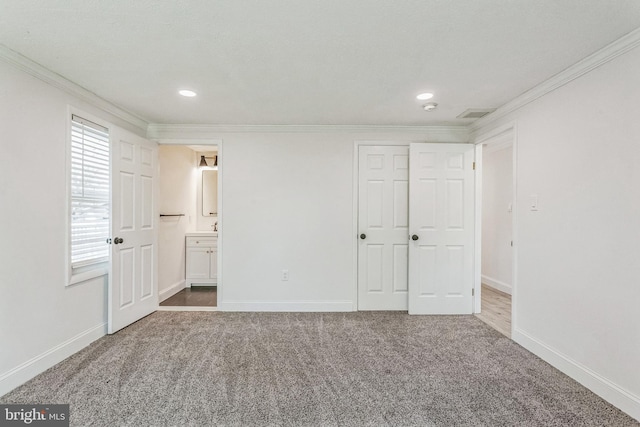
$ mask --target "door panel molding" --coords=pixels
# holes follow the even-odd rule
[[[471,144],[445,144],[411,143],[410,148],[410,179],[409,228],[411,235],[417,237],[409,243],[409,314],[471,314],[473,310],[475,213],[474,172],[475,147]]]
[[[353,207],[354,263],[354,297],[353,310],[363,309],[359,293],[359,280],[364,272],[361,268],[359,256],[361,243],[359,236],[363,231],[359,220],[361,215],[359,211],[362,201],[359,197],[362,159],[360,157],[360,148],[388,146],[393,147],[407,147],[415,143],[443,148],[449,146],[471,150],[470,154],[453,151],[444,155],[443,159],[438,159],[439,154],[427,152],[416,154],[417,163],[424,168],[436,168],[438,162],[444,162],[445,167],[452,172],[458,172],[463,175],[449,177],[444,185],[433,178],[427,177],[418,181],[418,185],[423,196],[446,208],[436,210],[433,203],[422,204],[420,215],[427,220],[418,226],[420,232],[434,233],[439,226],[444,225],[450,235],[460,234],[464,230],[470,230],[471,236],[461,240],[453,238],[444,246],[422,244],[420,254],[423,266],[422,283],[417,282],[416,291],[425,297],[435,299],[438,294],[437,284],[449,281],[459,284],[447,290],[443,298],[449,301],[433,313],[472,313],[474,302],[471,292],[473,285],[475,234],[475,197],[472,171],[470,185],[466,182],[469,175],[468,169],[475,158],[475,153],[472,144],[456,144],[427,143],[420,141],[354,141]],[[406,292],[398,283],[404,279],[395,266],[403,259],[401,252],[408,250],[407,258],[411,260],[410,247],[418,244],[408,239],[405,243],[392,245],[390,249],[391,263],[390,272],[379,276],[390,282],[392,292]],[[402,201],[395,193],[408,183],[401,184],[394,181],[390,204],[392,211],[393,225],[404,226],[403,221],[397,220],[403,213],[399,205]],[[410,156],[398,156],[394,154],[392,163],[394,169],[413,164]],[[366,165],[383,171],[383,157],[373,156]],[[465,273],[455,273],[437,268],[441,264],[462,266]],[[407,290],[411,293],[411,273],[407,270]],[[377,229],[370,226],[367,240],[372,232],[376,238]],[[402,227],[406,232],[407,240],[413,230]],[[465,299],[463,311],[459,309],[461,299]],[[469,204],[470,199],[471,215],[463,204]],[[379,205],[378,214],[382,213],[385,207]],[[407,205],[410,214],[412,208]],[[407,195],[407,202],[412,197]]]
[[[111,231],[112,240],[109,273],[108,300],[108,333],[114,333],[156,310],[158,306],[157,259],[158,255],[157,170],[158,149],[157,144],[124,130],[115,128],[111,136],[112,179],[111,210],[117,214],[112,216]]]
[[[357,219],[359,239],[357,249],[358,276],[357,289],[358,310],[407,310],[406,284],[398,284],[398,280],[407,276],[407,263],[401,261],[407,258],[396,254],[397,244],[406,246],[408,238],[408,158],[408,146],[360,146],[358,150],[359,167],[358,186],[358,202]]]

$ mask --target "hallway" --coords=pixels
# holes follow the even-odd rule
[[[504,293],[482,283],[481,299],[482,304],[481,308],[482,312],[475,315],[481,320],[501,333],[511,339],[511,295]]]

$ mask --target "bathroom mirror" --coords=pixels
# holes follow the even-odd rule
[[[217,192],[218,170],[202,170],[202,216],[217,216],[217,209],[218,201]]]

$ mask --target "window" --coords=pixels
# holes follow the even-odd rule
[[[109,256],[109,247],[106,241],[109,237],[110,219],[110,171],[109,148],[109,129],[72,114],[71,125],[71,172],[71,265],[72,273],[89,266],[107,261]]]

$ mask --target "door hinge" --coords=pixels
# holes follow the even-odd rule
[[[476,289],[472,288],[472,293],[471,291],[472,296],[475,296],[475,290]]]
[[[476,162],[473,162],[472,166],[473,164],[473,170],[477,169],[476,168]]]

